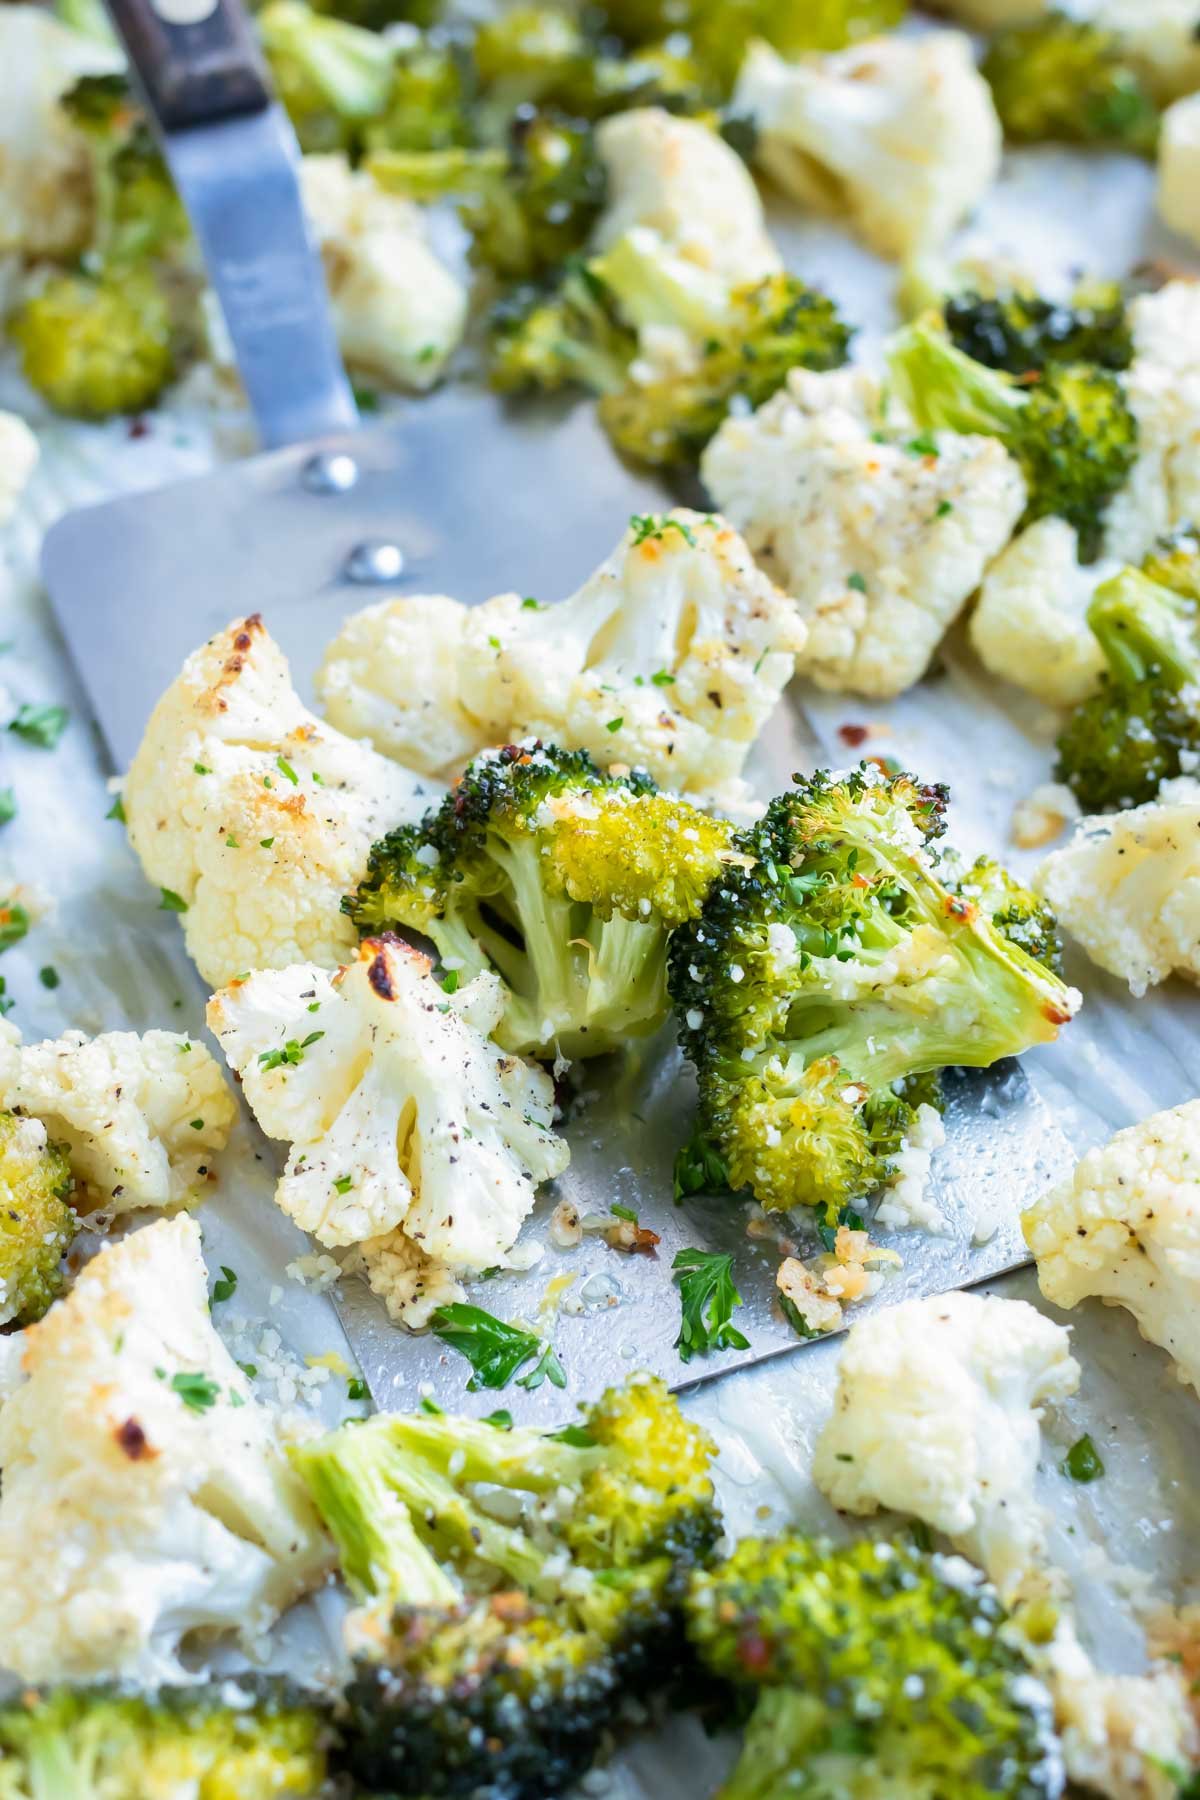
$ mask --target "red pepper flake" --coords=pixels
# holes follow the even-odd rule
[[[143,1428],[135,1418],[130,1417],[115,1430],[116,1443],[131,1461],[143,1460],[155,1454],[150,1446]]]
[[[843,744],[850,748],[856,748],[862,745],[870,735],[870,728],[864,725],[852,723],[845,723],[838,727],[838,737]]]

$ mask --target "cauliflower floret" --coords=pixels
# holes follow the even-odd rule
[[[433,1316],[441,1307],[465,1299],[465,1290],[451,1269],[426,1255],[419,1246],[400,1229],[355,1245],[343,1263],[344,1273],[362,1275],[374,1293],[384,1300],[390,1318],[411,1330],[427,1328]]]
[[[996,179],[1000,164],[1002,133],[989,88],[976,69],[969,38],[957,31],[939,31],[912,38],[891,35],[875,38],[835,54],[788,63],[766,44],[753,42],[744,61],[733,106],[753,119],[758,131],[756,154],[765,170],[794,198],[852,222],[870,245],[882,255],[901,259],[940,244],[964,219]]]
[[[1137,564],[1160,538],[1200,517],[1200,281],[1180,279],[1134,301],[1129,310],[1134,349],[1133,364],[1122,379],[1138,428],[1138,456],[1127,479],[1110,503],[1105,516],[1105,553],[1123,563]]]
[[[1063,11],[1087,18],[1116,34],[1124,51],[1160,101],[1169,101],[1200,86],[1200,43],[1196,40],[1199,23],[1196,0],[1066,0]]]
[[[796,598],[809,628],[809,644],[796,665],[821,687],[878,697],[899,694],[922,677],[946,630],[975,590],[988,563],[1006,544],[1026,502],[1025,483],[1016,463],[994,439],[939,432],[913,442],[910,428],[884,422],[879,384],[861,368],[824,373],[793,369],[784,388],[750,417],[729,417],[703,455],[705,485],[768,573]]]
[[[865,1516],[883,1507],[913,1515],[950,1537],[961,1552],[980,1565],[1008,1600],[1038,1568],[1044,1554],[1046,1519],[1032,1492],[1040,1445],[1040,1408],[1074,1393],[1081,1371],[1069,1352],[1069,1333],[1023,1302],[951,1292],[940,1297],[902,1303],[877,1312],[853,1326],[842,1350],[833,1413],[815,1445],[813,1471],[815,1483],[839,1510]]]
[[[402,197],[384,192],[367,173],[352,171],[344,156],[326,155],[301,159],[302,198],[322,255],[340,349],[349,367],[390,386],[423,390],[433,386],[462,337],[467,311],[466,289],[428,247],[421,209]]]
[[[486,741],[477,722],[464,711],[459,700],[459,659],[467,609],[453,599],[438,595],[413,595],[377,603],[351,616],[326,650],[313,684],[329,723],[353,737],[367,737],[377,750],[434,777],[460,769]]]
[[[622,762],[647,769],[664,787],[693,796],[727,795],[788,680],[807,635],[795,604],[758,570],[744,541],[720,518],[679,509],[668,515],[636,518],[611,556],[573,597],[545,607],[509,593],[470,610],[439,602],[435,673],[406,648],[420,632],[428,600],[401,598],[357,616],[328,650],[319,681],[328,694],[336,682],[346,694],[360,665],[363,680],[336,716],[366,731],[378,748],[391,748],[393,730],[415,734],[429,693],[439,693],[445,734],[431,741],[430,761],[446,752],[443,773],[491,744],[539,736],[567,748],[585,748],[604,764]],[[362,664],[352,664],[351,642]]]
[[[1079,565],[1077,532],[1065,520],[1047,515],[1020,533],[987,570],[969,626],[969,638],[986,669],[1053,706],[1072,707],[1093,692],[1105,664],[1098,642],[1087,623],[1086,612],[1102,572]]]
[[[179,1649],[195,1632],[234,1630],[253,1637],[324,1574],[331,1559],[320,1525],[276,1437],[274,1425],[212,1327],[198,1226],[185,1214],[147,1227],[104,1249],[81,1272],[70,1295],[22,1334],[22,1380],[0,1408],[0,1661],[25,1680],[52,1681],[118,1676],[149,1682],[180,1677]]]
[[[0,112],[0,255],[16,255],[24,259],[72,257],[85,248],[94,225],[95,199],[92,156],[86,140],[56,102],[84,74],[109,72],[121,66],[119,53],[63,26],[42,6],[15,4],[0,9],[0,65],[5,69],[4,104]]]
[[[1200,981],[1200,782],[1186,776],[1163,784],[1155,801],[1116,814],[1080,819],[1071,841],[1044,860],[1034,882],[1068,932],[1099,967],[1124,980],[1137,997],[1175,973]]]
[[[13,516],[18,502],[30,479],[38,459],[37,439],[24,421],[10,413],[0,411],[0,528]]]
[[[53,1140],[66,1147],[77,1188],[73,1201],[79,1211],[99,1208],[111,1216],[146,1207],[176,1207],[195,1199],[211,1167],[214,1153],[224,1148],[238,1113],[235,1100],[214,1058],[203,1044],[179,1034],[155,1030],[142,1035],[118,1030],[89,1039],[78,1031],[29,1045],[0,1041],[0,1106],[42,1121]]]
[[[1180,1792],[1178,1772],[1192,1767],[1200,1753],[1200,1736],[1190,1707],[1187,1683],[1178,1667],[1160,1664],[1143,1675],[1111,1675],[1097,1670],[1066,1622],[1040,1659],[1053,1695],[1064,1764],[1071,1781],[1112,1800],[1176,1800]]]
[[[1161,216],[1172,230],[1196,243],[1200,243],[1200,92],[1180,100],[1168,108],[1163,118],[1158,154],[1157,204]]]
[[[186,944],[204,979],[217,987],[245,969],[280,967],[309,959],[334,968],[354,946],[355,933],[340,901],[359,881],[372,843],[397,824],[417,819],[430,801],[429,791],[412,772],[318,722],[294,693],[285,657],[255,615],[219,634],[192,655],[155,710],[123,788],[130,841],[149,880],[164,889],[166,904],[182,911]]]
[[[1069,1179],[1055,1187],[1023,1215],[1023,1234],[1037,1262],[1040,1288],[1050,1302],[1068,1310],[1091,1295],[1131,1311],[1144,1338],[1165,1348],[1176,1362],[1180,1379],[1200,1389],[1200,1106],[1197,1099],[1118,1132],[1107,1145],[1088,1151]]]
[[[629,234],[638,233],[644,249],[673,277],[710,294],[713,305],[720,308],[730,288],[776,272],[783,264],[767,233],[762,203],[752,178],[736,153],[705,125],[652,107],[618,113],[597,127],[596,146],[607,176],[608,203],[593,235],[593,250],[604,254]],[[656,321],[637,319],[642,326]]]
[[[356,959],[331,978],[312,964],[251,975],[214,996],[207,1015],[264,1131],[293,1145],[275,1196],[282,1209],[326,1246],[348,1246],[402,1230],[426,1255],[453,1268],[478,1271],[503,1261],[533,1203],[535,1185],[560,1173],[569,1159],[568,1147],[552,1133],[553,1083],[540,1068],[500,1051],[487,1037],[504,1010],[501,983],[487,973],[449,997],[432,976],[430,960],[393,937],[362,942]]]

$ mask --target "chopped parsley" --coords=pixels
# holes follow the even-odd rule
[[[220,1393],[220,1386],[209,1377],[199,1373],[178,1372],[170,1378],[170,1387],[190,1410],[201,1412],[208,1411],[216,1402]]]
[[[266,1051],[259,1054],[258,1061],[265,1072],[283,1066],[296,1066],[300,1063],[307,1048],[325,1036],[323,1030],[310,1033],[304,1040],[288,1039],[282,1048]]]
[[[618,716],[606,722],[606,729],[610,734],[614,734],[622,728],[625,722],[623,716]]]
[[[707,1253],[694,1248],[684,1248],[677,1253],[672,1265],[681,1300],[681,1325],[675,1345],[683,1362],[714,1349],[748,1349],[749,1341],[732,1323],[733,1310],[743,1302],[732,1278],[732,1255],[728,1253]]]
[[[12,786],[0,788],[0,824],[6,824],[16,817],[18,809],[15,792]]]
[[[1105,1475],[1105,1466],[1090,1436],[1085,1434],[1071,1446],[1061,1466],[1061,1472],[1077,1483],[1087,1484]]]
[[[679,519],[650,514],[642,515],[633,514],[630,520],[630,529],[632,533],[632,543],[635,547],[649,540],[662,540],[667,530],[676,530],[690,546],[696,547],[696,539],[691,527]]]
[[[285,778],[294,785],[298,785],[299,778],[296,772],[289,762],[280,754],[276,759],[276,767]]]
[[[446,994],[451,995],[457,991],[461,973],[456,969],[445,970],[441,980],[441,987]]]
[[[943,500],[939,504],[935,512],[935,518],[941,518],[946,517],[954,511],[953,503],[948,500]]]
[[[656,686],[661,687],[675,684],[676,678],[665,669],[660,669],[650,676],[651,683]]]
[[[188,904],[180,895],[166,887],[161,887],[160,892],[160,910],[181,914],[188,912]]]
[[[24,703],[8,726],[9,730],[31,745],[50,751],[56,747],[69,720],[69,709],[62,705],[45,703],[41,704]]]
[[[267,849],[271,848],[275,840],[273,836],[259,840],[260,847]]]
[[[867,591],[867,584],[863,575],[857,571],[848,575],[846,584],[849,589],[865,595]]]
[[[123,824],[127,822],[122,796],[118,794],[114,799],[111,807],[105,815],[106,819],[114,820]]]
[[[474,1372],[467,1385],[469,1391],[504,1388],[524,1367],[533,1364],[516,1384],[531,1391],[547,1380],[560,1389],[566,1386],[566,1376],[550,1342],[536,1333],[504,1322],[480,1307],[460,1301],[440,1307],[431,1320],[433,1332],[444,1344],[465,1356]]]
[[[371,1396],[366,1380],[360,1376],[349,1376],[347,1380],[347,1398],[351,1401],[368,1401]]]
[[[212,1295],[212,1300],[214,1304],[224,1303],[233,1297],[238,1285],[238,1277],[236,1272],[228,1266],[221,1265],[221,1276],[214,1284]]]
[[[353,1184],[353,1177],[350,1175],[344,1175],[334,1179],[332,1184],[335,1191],[340,1195],[345,1195],[351,1188]]]
[[[613,1203],[609,1209],[614,1216],[636,1226],[638,1222],[638,1214],[632,1209],[621,1204]]]
[[[39,971],[39,980],[45,989],[52,991],[58,988],[60,984],[60,977],[54,965],[45,965]]]
[[[925,432],[914,437],[904,446],[906,451],[911,455],[919,457],[938,457],[939,453],[938,445],[931,433]]]
[[[18,944],[27,934],[32,922],[26,908],[14,900],[0,900],[0,953]]]

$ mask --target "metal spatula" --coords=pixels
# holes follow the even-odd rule
[[[259,610],[288,654],[302,692],[342,617],[369,597],[363,586],[449,592],[470,603],[509,588],[551,599],[567,596],[610,550],[630,512],[661,506],[664,496],[620,466],[584,405],[558,416],[510,412],[488,394],[457,386],[409,405],[389,423],[357,431],[354,403],[338,357],[319,265],[299,202],[296,141],[270,93],[246,19],[231,0],[110,0],[224,309],[247,393],[268,452],[200,479],[81,511],[62,519],[47,536],[42,567],[56,614],[118,768],[128,765],[156,699],[193,648],[232,618]],[[747,1235],[748,1208],[725,1198],[672,1203],[672,1155],[689,1130],[690,1081],[667,1035],[629,1069],[596,1069],[596,1096],[570,1129],[573,1165],[538,1214],[568,1196],[586,1218],[621,1204],[661,1237],[655,1256],[619,1254],[594,1233],[568,1258],[483,1283],[473,1297],[501,1318],[533,1317],[549,1272],[575,1276],[552,1334],[568,1379],[568,1397],[548,1384],[521,1398],[527,1416],[551,1415],[637,1366],[678,1383],[782,1352],[798,1342],[774,1306],[778,1244]],[[1018,1069],[1008,1067],[951,1079],[945,1148],[935,1163],[935,1194],[953,1228],[943,1239],[908,1238],[903,1269],[874,1303],[976,1283],[1026,1260],[1016,1213],[1065,1166],[1069,1150]],[[465,1365],[432,1337],[412,1338],[393,1326],[367,1288],[351,1281],[337,1298],[340,1315],[378,1405],[412,1404],[420,1387],[452,1406],[491,1406],[487,1394],[463,1397]],[[674,1347],[680,1312],[669,1269],[676,1250],[729,1251],[743,1303],[736,1319],[750,1346],[683,1366]],[[796,769],[823,759],[799,712],[784,706],[759,750],[755,774],[764,793],[785,787]],[[794,1233],[803,1250],[817,1247],[802,1226]]]

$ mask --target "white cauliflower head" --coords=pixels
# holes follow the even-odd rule
[[[1081,818],[1069,842],[1046,858],[1034,876],[1035,886],[1050,904],[1062,925],[1099,967],[1126,981],[1136,997],[1175,973],[1200,981],[1200,782],[1187,776],[1163,784],[1155,801],[1108,816]]]
[[[211,1171],[214,1155],[224,1147],[237,1116],[237,1104],[217,1063],[204,1045],[184,1035],[156,1030],[143,1034],[110,1031],[91,1039],[74,1030],[59,1038],[25,1045],[7,1038],[0,1043],[0,1106],[42,1121],[52,1139],[66,1148],[77,1187],[74,1203],[79,1210],[99,1209],[111,1216],[146,1207],[171,1208],[197,1200]]]
[[[756,154],[763,167],[792,197],[850,221],[877,252],[900,259],[937,246],[959,225],[993,183],[999,170],[1002,133],[989,88],[976,68],[969,38],[956,31],[937,31],[914,37],[883,35],[829,56],[810,56],[790,65],[765,43],[752,43],[744,61],[732,105],[753,119],[758,131]]]
[[[1111,1800],[1179,1800],[1179,1772],[1192,1767],[1200,1756],[1200,1739],[1184,1672],[1179,1667],[1161,1663],[1142,1675],[1104,1673],[1097,1669],[1078,1641],[1070,1624],[1064,1621],[1046,1651],[1037,1660],[1052,1691],[1064,1765],[1071,1782]]]
[[[1200,92],[1177,101],[1167,109],[1163,117],[1158,149],[1157,203],[1159,212],[1170,229],[1200,245]]]
[[[877,697],[899,694],[922,677],[946,631],[977,586],[988,563],[1007,542],[1025,506],[1026,486],[1016,463],[994,439],[948,433],[929,433],[930,453],[915,449],[911,426],[884,420],[878,383],[862,369],[819,373],[793,369],[784,388],[751,416],[728,418],[703,454],[702,473],[707,489],[769,574],[798,601],[810,636],[796,666],[822,687]]]
[[[1065,520],[1047,515],[1019,533],[987,569],[968,628],[971,642],[986,669],[1052,706],[1073,707],[1095,690],[1105,663],[1098,641],[1088,625],[1086,614],[1100,576],[1079,563],[1077,532]]]
[[[13,4],[0,11],[0,65],[5,69],[4,106],[0,113],[0,255],[15,255],[24,259],[73,257],[85,248],[93,228],[96,201],[92,155],[84,135],[75,128],[57,101],[84,74],[111,72],[121,66],[120,53],[66,27],[42,6]]]
[[[12,413],[0,411],[0,528],[11,518],[36,466],[39,452],[36,438],[25,422]]]
[[[321,252],[339,345],[347,366],[390,387],[425,390],[434,384],[462,337],[467,311],[467,291],[428,246],[421,209],[405,198],[384,192],[367,173],[353,171],[343,155],[305,156],[301,162],[302,199]]]
[[[1200,517],[1200,280],[1179,279],[1133,301],[1129,310],[1134,350],[1132,365],[1121,379],[1138,427],[1138,453],[1131,472],[1105,511],[1104,553],[1126,563],[1139,563],[1158,539]]]
[[[317,720],[294,693],[285,657],[255,615],[217,635],[190,657],[155,709],[125,783],[124,806],[130,841],[150,882],[166,890],[169,905],[182,910],[186,944],[203,978],[215,987],[247,969],[281,967],[306,959],[335,967],[354,946],[355,932],[339,905],[363,874],[372,843],[395,825],[419,818],[429,801],[429,791],[413,773]]]
[[[1068,1310],[1090,1296],[1128,1309],[1144,1337],[1173,1356],[1181,1378],[1200,1392],[1200,1099],[1158,1114],[1115,1135],[1107,1144],[1087,1152],[1070,1177],[1049,1191],[1022,1216],[1025,1238],[1037,1262],[1040,1289],[1053,1304]]]
[[[1083,15],[1118,36],[1122,50],[1161,102],[1189,93],[1200,86],[1200,43],[1197,39],[1197,0],[1069,0],[1062,10]]]
[[[736,153],[708,126],[654,107],[622,111],[599,124],[595,143],[607,177],[607,204],[593,235],[593,250],[605,254],[632,233],[640,234],[640,248],[666,266],[663,270],[685,285],[692,281],[719,306],[728,289],[780,270],[780,256],[767,234],[762,203],[750,173]],[[636,324],[654,323],[637,317]]]
[[[330,1561],[328,1543],[279,1442],[271,1415],[260,1406],[212,1326],[198,1226],[188,1215],[152,1224],[104,1249],[81,1272],[70,1295],[22,1334],[22,1379],[0,1408],[0,1661],[31,1681],[84,1680],[112,1675],[149,1682],[180,1676],[179,1648],[196,1633],[235,1631],[254,1637],[325,1573]]]
[[[955,1547],[982,1567],[1004,1597],[1011,1599],[1028,1577],[1036,1576],[1044,1554],[1046,1519],[1032,1492],[1040,1446],[1040,1408],[1069,1396],[1079,1384],[1080,1368],[1069,1352],[1069,1333],[1023,1302],[959,1293],[885,1307],[853,1326],[842,1349],[832,1415],[816,1443],[813,1470],[816,1485],[839,1510],[866,1516],[882,1508],[911,1514],[952,1539]]]
[[[313,964],[253,974],[213,996],[207,1016],[263,1130],[293,1146],[275,1198],[285,1212],[327,1246],[349,1246],[400,1230],[433,1260],[475,1272],[502,1262],[533,1203],[536,1184],[561,1172],[568,1160],[567,1146],[552,1133],[553,1084],[543,1070],[499,1049],[487,1036],[504,1011],[500,979],[485,973],[451,996],[432,977],[430,960],[393,937],[362,942],[356,958],[332,978]]]
[[[327,648],[313,684],[329,723],[349,736],[367,738],[378,750],[429,776],[443,776],[460,769],[489,740],[459,702],[460,662],[467,609],[453,599],[438,595],[412,595],[377,603],[351,616]]]

